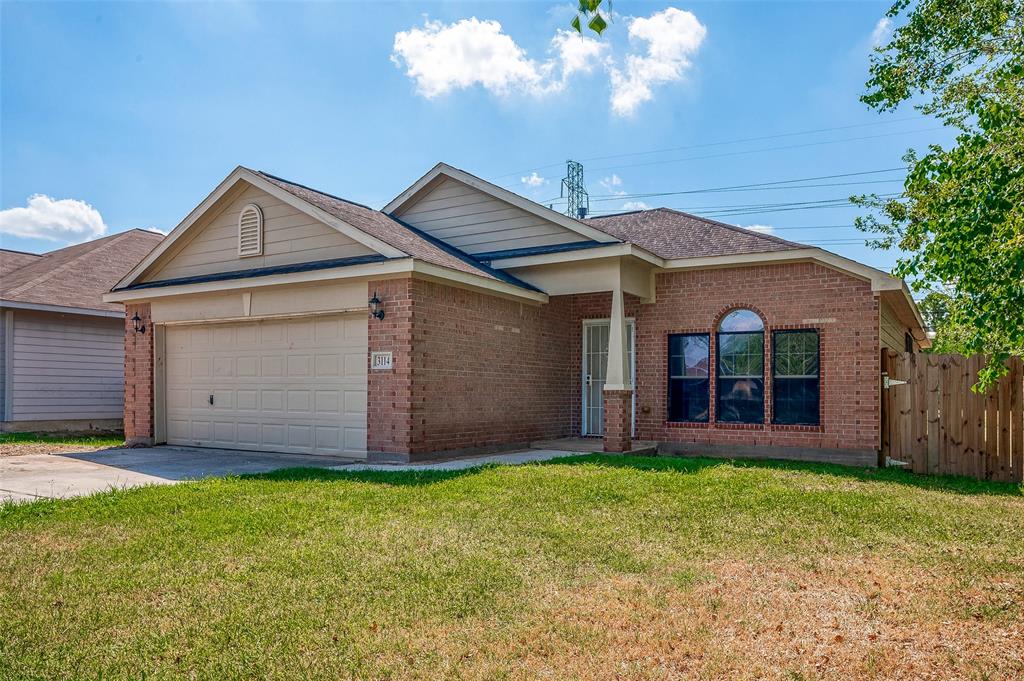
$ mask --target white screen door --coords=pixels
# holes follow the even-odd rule
[[[582,364],[582,435],[587,436],[602,436],[604,411],[603,392],[606,379],[610,324],[607,320],[585,320],[583,328]],[[633,320],[627,320],[627,351],[630,370],[629,383],[635,386],[634,325]],[[633,399],[633,427],[635,431],[635,389]]]

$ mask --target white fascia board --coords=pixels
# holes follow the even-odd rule
[[[164,238],[162,242],[114,286],[115,290],[132,284],[162,255],[166,252],[227,193],[240,181],[245,181],[314,218],[328,225],[349,237],[389,258],[403,258],[407,254],[375,238],[297,197],[268,181],[249,169],[239,166],[226,178]]]
[[[571,217],[564,215],[544,206],[468,173],[443,163],[439,163],[413,184],[385,206],[382,211],[389,214],[398,212],[420,191],[440,175],[444,175],[550,222],[554,223],[589,239],[603,243],[622,243],[617,238]]]
[[[352,279],[366,279],[399,275],[415,272],[440,280],[534,302],[547,303],[548,295],[497,280],[434,265],[407,257],[379,263],[372,263],[320,270],[216,281],[126,290],[117,290],[104,295],[104,302],[128,302],[186,295],[328,281]]]
[[[614,243],[609,245],[583,249],[499,259],[490,262],[490,266],[495,269],[510,269],[531,266],[583,261],[613,257],[634,256],[652,265],[659,267],[665,267],[665,261],[643,249],[631,244],[623,243]]]
[[[91,316],[117,318],[121,318],[125,315],[123,311],[100,310],[87,308],[63,306],[12,301],[0,299],[0,308],[7,309],[21,309],[25,310]]]
[[[104,294],[104,302],[127,302],[202,293],[216,292],[325,281],[390,276],[413,271],[413,261],[410,257],[378,263],[373,263],[320,270],[204,282],[125,290],[117,290]]]
[[[539,303],[547,303],[549,299],[548,294],[518,286],[502,281],[451,269],[416,260],[413,267],[413,272],[435,279],[439,279],[509,297],[528,300]]]

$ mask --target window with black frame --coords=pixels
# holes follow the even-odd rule
[[[709,381],[710,345],[709,334],[678,334],[669,336],[668,343],[669,400],[668,420],[678,422],[707,422],[709,418]]]
[[[820,421],[820,358],[818,333],[813,330],[774,331],[773,340],[773,422],[778,424],[797,425],[818,425]]]
[[[723,319],[719,326],[717,340],[716,423],[764,423],[764,327],[760,315],[750,310],[734,310]]]

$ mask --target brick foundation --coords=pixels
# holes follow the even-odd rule
[[[126,304],[125,309],[125,367],[124,429],[126,444],[130,446],[151,446],[154,442],[154,386],[153,347],[154,337],[149,304]],[[145,326],[145,333],[135,333],[132,318],[137,313]]]
[[[605,390],[603,394],[604,414],[604,430],[603,443],[605,452],[626,452],[631,450],[632,410],[632,390]]]

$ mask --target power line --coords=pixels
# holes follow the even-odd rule
[[[937,127],[891,133],[812,142],[792,145],[787,145],[750,150],[746,150],[699,156],[693,156],[671,159],[664,159],[624,165],[599,167],[592,169],[596,171],[607,170],[619,170],[625,168],[630,168],[695,160],[709,159],[793,149],[844,143],[912,134],[941,130],[942,126]]]
[[[914,120],[920,120],[919,116],[903,118],[859,124],[821,128],[799,131],[721,141],[692,145],[688,145],[610,155],[599,156],[581,159],[581,161],[590,161],[667,152],[743,143],[754,141],[760,141],[843,130],[892,124]],[[560,167],[562,163],[550,163],[500,175],[492,176],[491,180],[527,173],[531,171]]]

